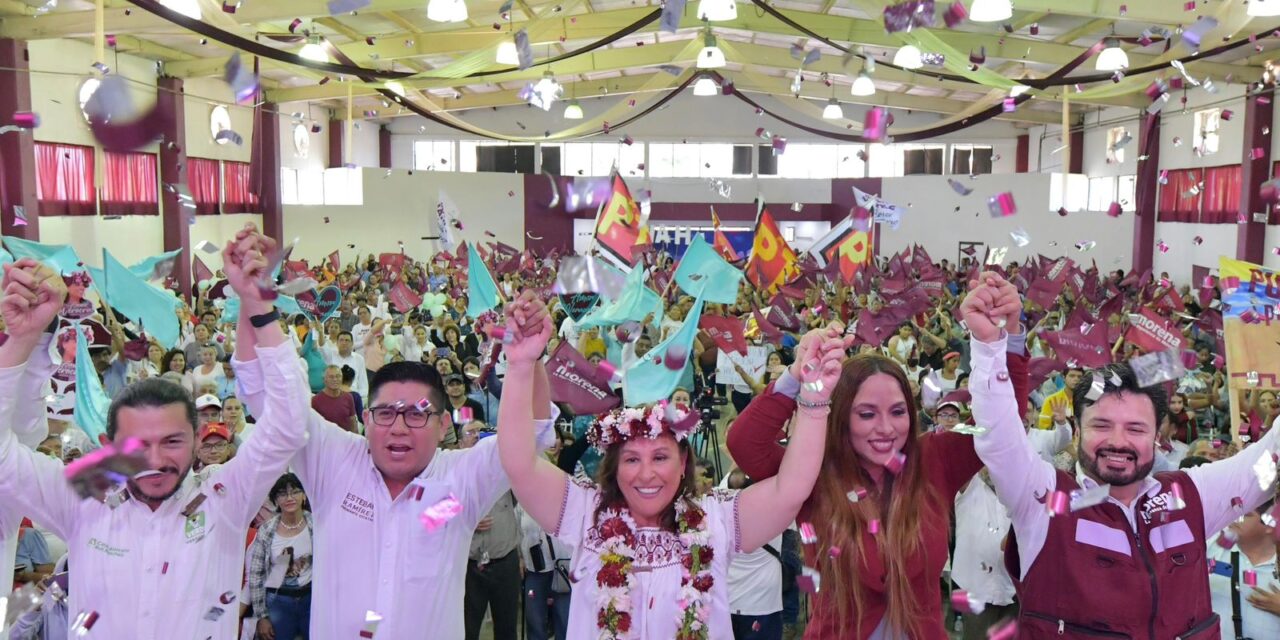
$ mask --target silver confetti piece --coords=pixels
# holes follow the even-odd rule
[[[1101,376],[1096,372],[1091,374],[1090,383],[1090,387],[1086,395],[1086,399],[1091,402],[1097,401],[1103,394],[1105,390],[1105,382]]]
[[[293,297],[316,288],[318,286],[318,282],[312,278],[308,277],[301,277],[289,281],[282,284],[277,287],[277,291],[282,294]]]
[[[1180,350],[1175,349],[1153,352],[1132,358],[1129,362],[1140,387],[1149,387],[1169,381],[1179,379],[1186,375],[1187,371],[1181,360]]]
[[[1108,484],[1096,486],[1090,489],[1084,490],[1077,489],[1072,491],[1070,495],[1070,509],[1072,512],[1101,504],[1108,499],[1111,486]]]
[[[1268,455],[1264,454],[1257,459],[1253,466],[1253,470],[1255,474],[1260,488],[1265,492],[1269,491],[1276,480],[1277,472],[1277,464],[1274,455]]]
[[[1010,232],[1010,236],[1017,247],[1024,247],[1030,244],[1031,240],[1028,232],[1024,228],[1020,227]]]

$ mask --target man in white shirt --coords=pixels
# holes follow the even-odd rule
[[[982,602],[984,606],[982,613],[963,613],[963,640],[986,639],[989,628],[1015,611],[1014,604],[1015,588],[1005,567],[1003,544],[1011,523],[1007,510],[999,501],[993,489],[988,484],[989,476],[984,469],[980,474],[971,478],[967,486],[955,499],[956,539],[956,551],[953,556],[951,576],[956,585],[967,592],[970,602]]]
[[[781,533],[766,545],[750,553],[740,553],[734,556],[728,570],[729,605],[734,638],[741,640],[764,640],[781,638],[783,633],[782,568],[782,537]],[[740,469],[733,469],[722,482],[721,486],[736,490],[746,489],[752,483]]]
[[[336,354],[332,353],[325,354],[326,365],[340,367],[345,365],[351,367],[356,373],[350,389],[359,395],[363,401],[368,402],[369,381],[364,356],[352,350],[355,344],[352,332],[344,331],[338,334]]]
[[[185,389],[155,377],[126,388],[111,404],[103,442],[139,442],[145,470],[129,479],[114,501],[82,499],[65,479],[63,463],[20,446],[9,425],[25,423],[30,412],[45,406],[40,390],[45,380],[27,370],[26,363],[43,339],[42,333],[62,307],[64,290],[46,277],[52,272],[28,259],[4,266],[4,296],[0,304],[10,335],[0,352],[0,436],[0,506],[28,515],[66,540],[76,567],[70,578],[69,610],[74,619],[85,615],[93,637],[139,640],[235,637],[245,532],[273,483],[304,440],[308,390],[296,358],[255,285],[268,266],[260,252],[235,245],[223,252],[227,275],[241,297],[241,325],[265,325],[255,331],[259,358],[274,382],[262,403],[264,411],[258,425],[265,435],[245,444],[236,458],[207,475],[202,486],[190,472],[194,457],[195,407]],[[236,240],[257,245],[256,233],[247,227]]]
[[[427,364],[407,361],[387,364],[374,376],[365,410],[366,438],[345,431],[313,413],[306,422],[310,440],[291,464],[306,489],[317,525],[314,542],[316,557],[327,559],[314,565],[311,637],[316,640],[347,639],[359,637],[410,638],[427,634],[434,639],[458,640],[464,637],[463,599],[468,553],[475,527],[509,485],[498,458],[496,438],[486,438],[468,450],[438,450],[442,437],[454,429],[439,374]],[[541,444],[552,445],[556,418],[545,373],[539,365],[534,381],[534,408]],[[251,409],[261,403],[267,377],[249,361],[242,361],[238,370],[241,397]],[[428,513],[453,512],[450,518],[434,518]],[[540,308],[532,292],[523,297]]]
[[[373,330],[373,325],[372,312],[369,306],[363,305],[359,307],[357,314],[358,321],[351,329],[354,344],[364,345],[366,336]]]

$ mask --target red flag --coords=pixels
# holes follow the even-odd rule
[[[782,332],[762,315],[759,309],[753,309],[752,312],[758,328],[763,335],[766,342],[775,343],[780,343],[784,336]]]
[[[1138,345],[1140,349],[1146,352],[1162,351],[1172,349],[1181,349],[1183,341],[1180,332],[1165,319],[1160,317],[1150,310],[1144,308],[1137,313],[1129,314],[1130,328],[1125,335],[1126,341]]]
[[[407,313],[411,310],[418,307],[423,302],[423,297],[405,284],[404,282],[397,282],[396,285],[389,290],[388,295],[390,301],[395,308],[401,313]]]
[[[859,342],[876,346],[881,346],[892,335],[900,322],[886,309],[878,313],[873,313],[867,309],[863,309],[859,314],[856,327],[856,337]]]
[[[1054,350],[1059,360],[1065,363],[1073,362],[1082,367],[1101,367],[1112,362],[1107,339],[1106,327],[1099,323],[1083,329],[1079,327],[1069,327],[1061,331],[1044,333],[1044,338]]]
[[[613,393],[610,384],[612,374],[601,367],[594,366],[566,341],[561,341],[546,363],[546,370],[550,386],[552,401],[567,403],[577,415],[599,414],[621,405],[621,399]]]
[[[340,263],[339,251],[335,250],[330,254],[326,258],[330,271],[336,274],[340,271],[341,264]]]
[[[711,315],[702,315],[698,326],[712,338],[721,351],[728,352],[736,351],[743,355],[747,355],[747,343],[743,333],[744,327],[740,319]]]
[[[797,270],[797,257],[794,251],[785,240],[773,217],[767,210],[762,211],[756,226],[752,252],[746,266],[746,277],[759,289],[772,293],[794,276]]]
[[[1038,279],[1028,287],[1025,296],[1037,304],[1046,309],[1050,309],[1062,291],[1064,284],[1063,280],[1053,280],[1043,277]]]
[[[640,211],[622,178],[615,173],[612,183],[612,193],[602,209],[596,224],[595,239],[598,246],[605,250],[606,254],[629,266],[634,266],[637,258],[635,248],[640,237]]]
[[[193,273],[195,281],[197,285],[201,282],[206,281],[212,281],[214,278],[214,274],[201,259],[198,255],[193,257]]]
[[[383,271],[390,280],[398,279],[406,258],[404,254],[400,253],[383,253],[379,255],[379,263]]]
[[[711,217],[714,231],[713,244],[713,248],[727,261],[732,263],[740,261],[741,257],[728,240],[726,235],[720,230],[721,222],[713,207],[711,207]]]
[[[767,315],[771,322],[777,326],[788,331],[800,331],[800,323],[794,307],[788,298],[779,292],[770,302],[771,309]]]

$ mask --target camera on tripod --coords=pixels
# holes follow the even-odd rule
[[[702,421],[706,423],[722,418],[722,413],[717,407],[723,406],[727,404],[726,398],[716,396],[714,387],[707,386],[694,398],[694,407],[699,413]]]

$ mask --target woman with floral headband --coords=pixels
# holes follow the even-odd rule
[[[788,527],[817,478],[817,459],[821,456],[830,395],[843,357],[844,342],[838,338],[813,343],[797,356],[807,369],[794,435],[777,476],[740,492],[718,490],[702,497],[694,494],[694,460],[686,439],[700,418],[668,403],[611,411],[591,427],[587,436],[604,454],[595,482],[575,481],[536,452],[531,404],[531,386],[507,384],[500,403],[499,451],[503,467],[522,506],[543,528],[575,548],[569,571],[573,586],[568,639],[727,640],[733,637],[727,590],[727,568],[734,553],[760,548]],[[518,306],[508,311],[508,380],[529,378],[551,335],[551,323],[545,312],[529,318],[530,308]]]

